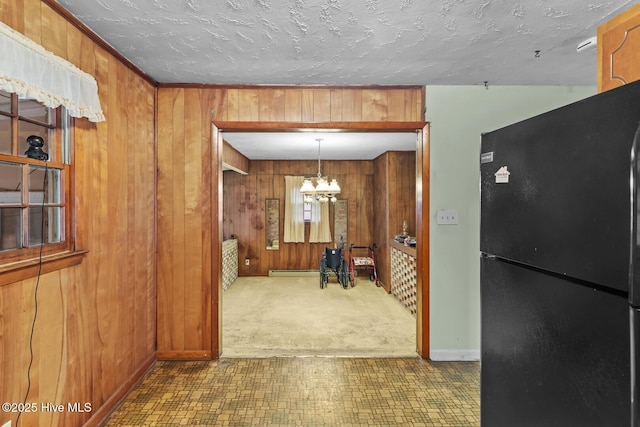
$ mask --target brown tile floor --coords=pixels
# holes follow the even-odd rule
[[[187,425],[210,426],[398,426],[479,426],[479,386],[480,368],[478,362],[430,362],[415,358],[369,358],[297,358],[222,359],[210,362],[177,362],[161,361],[111,416],[105,426],[154,426]]]

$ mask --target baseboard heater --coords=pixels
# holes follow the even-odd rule
[[[269,270],[269,277],[289,277],[310,276],[319,276],[319,270]]]

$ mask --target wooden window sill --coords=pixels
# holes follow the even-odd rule
[[[89,251],[85,250],[76,250],[74,251],[67,251],[42,257],[42,266],[40,270],[40,259],[37,258],[21,261],[0,266],[0,286],[6,285],[37,276],[39,272],[43,274],[77,265],[81,263],[85,255]]]

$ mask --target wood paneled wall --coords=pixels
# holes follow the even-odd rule
[[[251,161],[249,174],[245,176],[232,172],[224,172],[224,237],[229,238],[232,234],[238,239],[239,255],[239,275],[267,275],[270,270],[317,270],[323,252],[326,246],[333,247],[333,243],[308,243],[309,226],[305,226],[305,239],[307,243],[285,243],[282,238],[284,226],[285,188],[284,175],[314,176],[313,172],[317,170],[317,161]],[[348,200],[348,244],[369,245],[373,243],[373,200],[377,195],[373,183],[373,166],[371,161],[322,161],[323,173],[337,180],[341,187],[340,200]],[[280,199],[280,249],[276,251],[266,250],[265,227],[265,201],[268,198]],[[331,229],[333,238],[333,206],[329,207]],[[250,266],[243,265],[245,258],[250,260]]]
[[[94,124],[82,118],[75,121],[75,192],[77,248],[89,251],[80,265],[42,275],[38,287],[38,312],[33,341],[34,361],[31,371],[31,385],[28,402],[64,404],[78,402],[92,404],[92,412],[24,413],[20,420],[20,426],[76,426],[97,424],[155,360],[156,315],[155,230],[155,87],[73,25],[55,9],[40,0],[0,0],[0,20],[96,77],[106,122]],[[23,402],[27,388],[27,369],[29,362],[29,337],[35,309],[34,292],[38,281],[34,278],[0,287],[0,402]],[[11,418],[15,426],[16,415],[0,411],[0,425]]]
[[[423,92],[420,87],[398,88],[362,88],[328,87],[324,88],[270,87],[255,87],[211,86],[199,87],[168,85],[160,85],[160,91],[185,91],[192,94],[198,93],[207,95],[211,103],[205,111],[213,121],[230,122],[291,122],[302,123],[351,122],[415,122],[423,120]]]
[[[374,185],[377,195],[374,199],[375,220],[374,225],[374,241],[378,244],[376,262],[380,279],[387,292],[391,292],[391,278],[390,239],[397,234],[401,234],[403,221],[406,220],[409,234],[416,237],[416,152],[406,152],[390,151],[380,156],[374,160]]]
[[[158,93],[158,354],[160,358],[211,358],[211,327],[210,323],[211,307],[212,267],[211,246],[212,152],[210,116],[211,105],[215,103],[215,93],[205,91],[165,90]]]
[[[598,92],[608,90],[631,82],[640,79],[640,22],[640,3],[632,7],[599,27],[597,31],[598,69]]]
[[[218,124],[235,123],[257,130],[266,127],[287,124],[316,124],[327,127],[340,127],[347,122],[389,123],[394,122],[418,122],[423,120],[424,94],[422,87],[399,88],[281,87],[246,87],[179,85],[159,85],[158,94],[158,257],[159,266],[158,287],[158,358],[202,358],[217,357],[218,319],[211,307],[218,307],[215,295],[222,288],[213,277],[216,266],[212,264],[212,199],[219,196],[207,184],[212,182],[210,163],[213,156],[211,144],[211,122]],[[314,170],[316,165],[311,165],[307,170]]]

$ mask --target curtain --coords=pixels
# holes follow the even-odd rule
[[[93,76],[84,72],[69,62],[55,55],[0,21],[0,80],[0,89],[16,94],[24,98],[35,99],[51,109],[63,105],[72,117],[86,117],[93,122],[99,122],[105,120],[99,101],[97,83]]]
[[[329,220],[329,203],[322,203],[315,200],[312,204],[311,220],[310,227],[310,243],[331,242],[331,236]]]
[[[304,206],[303,195],[299,192],[305,178],[302,176],[285,176],[285,206],[284,227],[283,242],[304,243],[304,223],[303,212]]]

